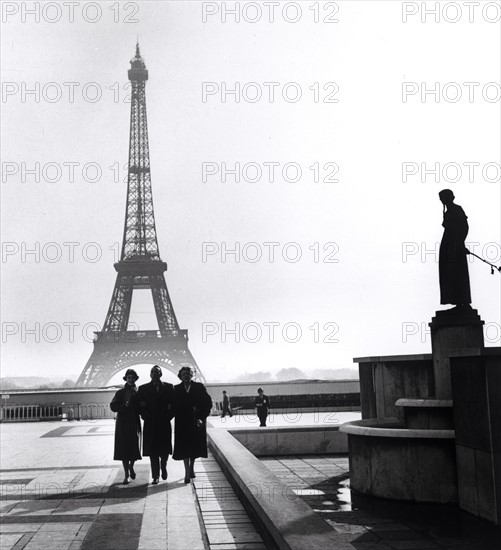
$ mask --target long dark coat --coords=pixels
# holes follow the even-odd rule
[[[174,415],[174,388],[172,384],[159,382],[159,391],[152,382],[140,386],[138,391],[139,411],[144,421],[143,448],[143,456],[164,456],[172,454],[172,436],[171,421]]]
[[[258,418],[260,419],[261,423],[265,422],[268,415],[270,405],[270,401],[268,396],[263,393],[262,397],[258,395],[255,399],[255,405],[257,413]]]
[[[469,229],[466,215],[460,205],[452,204],[447,207],[443,220],[444,234],[440,245],[439,260],[439,272],[441,304],[471,304],[470,286],[465,241]]]
[[[231,414],[230,401],[230,400],[227,394],[224,394],[223,396],[223,400],[222,409],[223,413],[226,413]]]
[[[175,441],[173,459],[178,460],[189,458],[207,457],[206,419],[209,415],[212,407],[212,401],[203,384],[192,381],[190,391],[186,392],[185,388],[183,383],[174,386],[176,398],[175,433]],[[195,406],[198,411],[193,411]]]
[[[114,451],[114,460],[129,460],[133,461],[141,459],[140,448],[140,442],[141,428],[138,410],[137,389],[126,384],[124,388],[117,391],[110,405],[111,410],[117,414],[115,428]]]

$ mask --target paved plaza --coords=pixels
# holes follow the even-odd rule
[[[499,550],[501,546],[501,527],[496,528],[491,524],[460,511],[456,506],[444,505],[422,505],[368,498],[350,492],[348,458],[344,456],[317,455],[313,456],[297,456],[261,459],[276,476],[288,486],[339,533],[358,550],[422,550],[433,549],[462,550]]]
[[[197,461],[194,484],[184,484],[183,462],[168,460],[168,481],[152,486],[148,458],[136,463],[137,479],[124,486],[121,463],[112,460],[114,423],[111,419],[88,422],[33,422],[0,424],[2,449],[0,457],[1,511],[0,530],[1,550],[157,550],[259,550],[267,547],[213,457]],[[451,550],[492,550],[501,548],[501,529],[450,506],[406,504],[362,497],[351,493],[349,485],[348,457],[333,455],[261,458],[262,462],[287,486],[290,500],[302,499],[346,541],[359,550],[420,550],[439,548]]]
[[[148,457],[136,463],[137,478],[128,485],[122,485],[123,475],[121,463],[112,460],[114,422],[107,419],[91,422],[43,422],[0,424],[2,451],[0,459],[2,497],[1,501],[0,548],[20,550],[153,550],[157,549],[182,550],[196,550],[265,549],[263,542],[215,461],[211,458],[197,461],[195,484],[184,484],[183,462],[168,460],[168,480],[156,486],[151,485]]]

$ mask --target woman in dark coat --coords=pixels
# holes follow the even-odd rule
[[[444,232],[440,246],[439,259],[439,273],[441,300],[440,304],[452,304],[458,307],[453,309],[470,309],[471,298],[469,277],[465,241],[469,229],[466,215],[461,206],[454,203],[454,193],[446,188],[439,193],[439,197],[444,206],[443,222]]]
[[[130,475],[130,479],[135,479],[136,475],[133,467],[136,460],[141,460],[140,445],[141,428],[138,410],[137,391],[135,383],[139,377],[133,369],[128,369],[123,379],[126,381],[124,388],[117,391],[110,405],[111,410],[117,414],[115,429],[114,452],[114,460],[121,460],[123,465],[125,477],[123,483],[128,484]]]
[[[174,451],[173,460],[184,460],[185,472],[184,483],[189,483],[191,478],[195,478],[194,467],[195,459],[199,457],[207,457],[206,424],[206,419],[209,415],[212,407],[212,401],[203,384],[191,380],[194,374],[192,367],[182,367],[177,376],[183,381],[178,385],[174,386],[176,401],[175,428]]]

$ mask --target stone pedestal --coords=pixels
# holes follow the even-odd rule
[[[435,386],[435,398],[440,399],[452,399],[449,355],[458,349],[471,348],[480,348],[484,347],[483,328],[484,323],[478,314],[477,310],[473,309],[465,312],[437,311],[430,324]]]
[[[467,511],[497,524],[501,526],[501,348],[485,348],[483,349],[458,351],[451,356],[451,374],[454,410],[459,501],[460,507]]]
[[[395,405],[396,401],[401,397],[416,398],[430,398],[434,396],[433,364],[431,354],[420,354],[418,355],[385,356],[358,358],[353,359],[359,364],[360,388],[360,395],[362,414],[362,419],[395,417],[403,422],[404,417],[402,408]]]

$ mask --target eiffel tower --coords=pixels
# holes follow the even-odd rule
[[[176,374],[182,366],[194,367],[196,378],[205,380],[188,348],[188,331],[180,329],[169,295],[164,276],[167,266],[160,258],[154,215],[151,183],[145,88],[148,73],[137,43],[135,56],[131,61],[131,68],[127,73],[132,85],[127,203],[123,241],[120,261],[114,264],[117,276],[112,298],[102,331],[95,333],[94,349],[77,382],[76,386],[104,386],[116,372],[138,364],[157,364]],[[159,330],[137,331],[127,330],[134,289],[151,289]]]

